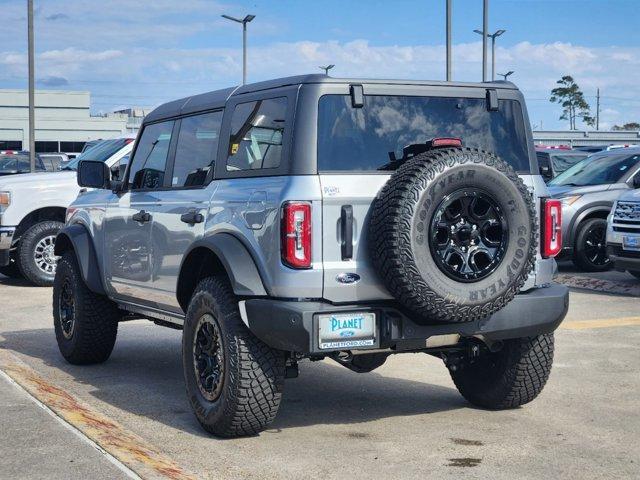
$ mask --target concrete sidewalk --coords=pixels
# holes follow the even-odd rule
[[[4,377],[0,376],[0,454],[0,478],[13,479],[21,478],[38,479],[73,479],[84,480],[88,478],[95,479],[124,479],[129,477],[114,464],[110,462],[104,454],[82,439],[40,406],[19,387]]]

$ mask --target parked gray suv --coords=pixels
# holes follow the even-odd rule
[[[616,148],[618,149],[596,153],[579,162],[549,182],[549,190],[552,196],[560,200],[562,204],[563,246],[562,257],[571,259],[578,268],[585,271],[605,271],[613,266],[606,249],[607,218],[616,199],[622,194],[632,189],[640,188],[640,147]]]
[[[112,181],[103,163],[86,161],[79,166],[78,182],[88,188],[69,209],[67,226],[58,236],[54,252],[60,256],[53,296],[55,333],[62,355],[73,364],[102,363],[112,354],[119,321],[142,317],[183,331],[183,364],[188,397],[198,420],[207,431],[220,436],[250,435],[265,429],[276,416],[286,377],[296,377],[298,361],[330,358],[356,372],[368,372],[382,365],[390,354],[423,352],[443,359],[462,395],[477,406],[493,409],[515,408],[538,396],[548,377],[553,359],[554,333],[568,308],[568,289],[551,282],[560,245],[560,202],[549,199],[538,168],[522,94],[509,82],[479,84],[411,81],[347,80],[314,75],[279,79],[199,95],[163,104],[145,118],[122,182]]]

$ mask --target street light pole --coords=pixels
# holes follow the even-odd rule
[[[512,71],[508,71],[508,72],[504,74],[498,73],[498,75],[502,76],[504,81],[507,81],[507,78],[514,73],[516,72]]]
[[[489,2],[488,0],[484,0],[483,5],[483,29],[482,34],[483,40],[482,49],[483,47],[482,74],[482,78],[483,82],[486,82],[487,50],[488,21],[488,14]]]
[[[333,64],[329,64],[331,65],[323,66],[319,66],[320,69],[325,71],[325,75],[328,76],[329,74],[329,70],[330,70],[336,66]]]
[[[486,38],[491,38],[492,42],[492,81],[496,80],[495,79],[495,49],[496,37],[500,36],[507,31],[503,29],[500,29],[492,34],[485,33],[479,30],[474,30],[474,32],[479,34]],[[484,74],[483,77],[484,79]]]
[[[34,68],[35,64],[34,57],[34,31],[33,0],[28,0],[28,86],[28,97],[29,109],[28,107],[29,139],[30,171],[35,173],[35,85],[35,75]]]
[[[255,17],[255,15],[247,15],[242,19],[237,18],[226,15],[222,15],[223,18],[230,20],[234,22],[242,24],[243,30],[243,77],[242,84],[245,85],[247,78],[247,24],[252,21]]]
[[[452,34],[451,27],[452,5],[452,0],[446,0],[446,80],[451,82],[452,78]]]

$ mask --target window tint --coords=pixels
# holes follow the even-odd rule
[[[552,154],[551,158],[556,174],[562,173],[575,164],[587,157],[588,153],[582,154]]]
[[[178,136],[172,182],[172,187],[192,187],[205,185],[208,174],[212,169],[215,162],[218,144],[220,127],[222,118],[222,112],[214,112],[205,114],[187,117],[181,120],[180,132]]]
[[[517,101],[499,100],[499,111],[487,111],[485,99],[399,96],[365,96],[364,108],[355,109],[351,107],[350,97],[346,95],[324,95],[319,102],[318,137],[318,170],[323,171],[373,171],[387,169],[392,154],[401,159],[403,147],[411,144],[422,143],[436,137],[456,137],[461,139],[464,146],[478,148],[493,152],[510,164],[517,171],[530,171],[526,131],[520,106]]]
[[[77,170],[78,163],[83,160],[102,161],[106,161],[128,144],[134,141],[132,138],[120,138],[116,139],[98,141],[88,148],[80,155],[66,165],[64,169]]]
[[[227,171],[236,171],[258,169],[269,169],[276,168],[280,165],[282,153],[282,144],[285,126],[287,103],[286,97],[262,100],[237,105],[232,117],[231,132],[227,164]]]
[[[550,182],[549,185],[582,186],[586,186],[608,184],[619,182],[631,169],[636,167],[640,162],[640,155],[602,153],[590,156],[569,168]]]
[[[142,136],[141,136],[133,158],[129,175],[129,187],[132,189],[157,189],[163,186],[168,153],[174,124],[174,120],[145,126]]]

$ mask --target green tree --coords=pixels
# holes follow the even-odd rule
[[[563,108],[563,112],[559,119],[564,120],[569,120],[571,130],[576,130],[576,119],[581,118],[583,122],[590,126],[595,125],[595,118],[591,116],[590,107],[584,97],[584,95],[577,84],[571,76],[566,75],[556,82],[559,86],[552,90],[550,100],[553,103],[559,103]]]
[[[624,124],[621,126],[617,125],[613,125],[612,130],[633,131],[639,131],[640,129],[640,123],[636,122],[629,122]]]

